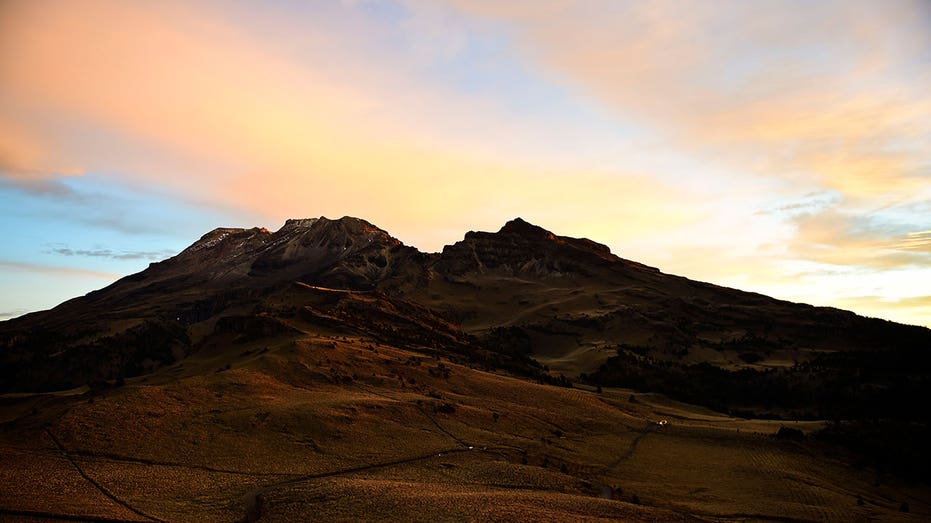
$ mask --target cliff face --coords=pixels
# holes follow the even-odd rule
[[[599,269],[607,269],[615,265],[626,264],[655,272],[655,269],[625,261],[611,254],[609,247],[588,240],[557,236],[546,230],[518,218],[507,223],[496,233],[470,231],[465,236],[464,240],[444,248],[439,259],[434,267],[437,272],[452,276],[493,271],[514,275],[524,275],[538,277],[568,275],[592,276]]]

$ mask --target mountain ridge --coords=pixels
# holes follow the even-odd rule
[[[619,347],[632,347],[654,359],[688,364],[709,363],[726,369],[759,368],[760,354],[777,361],[812,361],[826,351],[884,350],[931,339],[930,330],[860,317],[849,311],[794,303],[667,274],[656,268],[618,257],[607,247],[588,239],[560,236],[517,217],[494,232],[471,231],[438,253],[423,253],[363,219],[346,216],[332,220],[325,217],[288,220],[275,232],[259,228],[214,228],[178,254],[112,284],[44,311],[0,322],[0,390],[67,388],[96,380],[143,374],[181,359],[235,329],[302,330],[311,326],[285,327],[298,309],[305,322],[358,324],[366,313],[399,321],[411,329],[429,330],[438,317],[450,318],[452,328],[473,341],[475,351],[497,361],[502,354],[527,364],[538,363],[571,377],[593,372],[614,356]],[[324,309],[299,302],[307,297],[293,290],[294,283],[357,292],[378,291],[386,300],[324,300]],[[431,334],[407,332],[405,340],[434,339]],[[498,343],[501,354],[488,356],[488,343]],[[508,341],[502,345],[499,329],[511,329]],[[458,344],[449,350],[469,352]]]
[[[909,499],[912,521],[927,521],[931,404],[931,331],[691,280],[619,257],[592,240],[564,237],[516,218],[494,232],[471,232],[439,253],[421,253],[363,219],[292,219],[275,232],[260,228],[214,228],[176,255],[87,295],[0,325],[0,514],[128,521],[127,506],[160,521],[508,519],[546,520],[701,521],[739,518],[804,521],[876,519],[904,520],[898,502]]]

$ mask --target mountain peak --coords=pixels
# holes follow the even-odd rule
[[[239,228],[219,227],[205,234],[198,240],[179,254],[188,254],[214,248],[230,238],[247,236],[250,240],[257,236],[266,236],[271,235],[267,229],[255,227],[250,229]]]
[[[284,224],[277,233],[286,232],[301,231],[311,229],[323,229],[341,228],[361,233],[373,233],[375,232],[387,234],[386,232],[363,219],[350,216],[346,216],[336,219],[330,219],[324,216],[316,218],[307,218],[287,219]]]
[[[519,217],[509,220],[499,231],[499,234],[514,234],[529,238],[553,239],[554,235],[549,231],[526,221]]]
[[[318,218],[287,219],[284,224],[279,231],[285,230],[309,228],[316,224],[317,222],[322,220],[326,220],[325,216]]]

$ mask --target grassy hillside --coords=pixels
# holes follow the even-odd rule
[[[673,521],[740,519],[819,521],[889,520],[918,521],[931,517],[929,489],[909,486],[869,468],[853,469],[816,440],[789,441],[772,437],[785,422],[741,419],[649,394],[605,387],[602,392],[545,385],[471,367],[467,362],[386,345],[367,337],[340,335],[283,335],[251,341],[244,338],[200,351],[170,368],[93,393],[6,395],[0,413],[0,511],[5,518],[60,517],[128,521],[295,521],[309,518],[342,521],[412,520]],[[824,422],[787,423],[807,434],[820,429]],[[899,512],[904,501],[911,512]]]

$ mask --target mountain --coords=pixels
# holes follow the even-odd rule
[[[333,220],[321,219],[289,220],[275,234],[261,228],[245,229],[221,228],[211,231],[175,257],[150,265],[145,271],[126,277],[105,288],[64,303],[49,311],[29,314],[0,326],[0,359],[3,369],[0,390],[69,388],[94,381],[141,374],[183,358],[215,331],[230,323],[220,319],[254,313],[266,299],[300,281],[339,288],[366,289],[418,266],[424,256],[365,221],[351,218]],[[253,318],[252,322],[277,323],[267,316]]]
[[[279,230],[219,228],[208,233],[178,255],[51,310],[31,314],[0,324],[0,390],[13,391],[66,389],[88,383],[143,374],[172,363],[229,333],[298,331],[326,320],[329,329],[372,330],[374,326],[344,318],[350,308],[359,319],[391,307],[392,321],[405,323],[410,337],[455,339],[459,353],[480,352],[489,342],[521,360],[523,352],[552,371],[576,378],[582,373],[593,373],[619,353],[686,364],[705,362],[727,370],[782,367],[819,361],[837,353],[920,350],[931,344],[929,330],[861,317],[846,311],[787,302],[662,273],[658,269],[617,257],[605,246],[589,240],[559,236],[518,218],[507,223],[497,232],[468,232],[464,239],[435,254],[423,254],[362,219],[347,217],[335,220],[324,218],[289,220]],[[360,298],[377,295],[377,305]]]
[[[218,228],[177,255],[56,308],[0,323],[0,519],[14,521],[593,521],[926,521],[931,519],[931,454],[928,450],[931,331],[698,282],[619,257],[597,242],[557,235],[518,218],[494,232],[470,232],[438,253],[422,253],[362,219],[290,219],[279,230]]]

